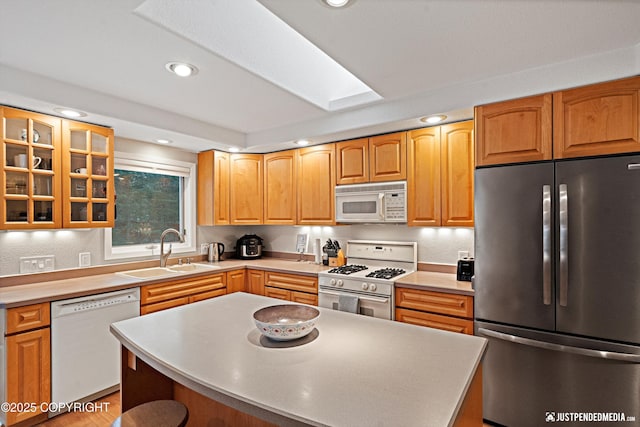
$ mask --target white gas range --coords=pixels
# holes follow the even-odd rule
[[[417,270],[417,242],[389,242],[352,240],[347,242],[347,258],[348,264],[318,273],[319,281],[319,306],[391,320],[394,316],[394,281]]]

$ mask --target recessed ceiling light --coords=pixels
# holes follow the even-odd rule
[[[190,64],[179,62],[170,62],[165,65],[165,67],[167,70],[181,77],[188,77],[197,74],[198,68]]]
[[[305,146],[309,144],[309,141],[305,139],[303,139],[295,141],[296,144],[300,146]]]
[[[420,118],[420,121],[431,124],[439,123],[447,118],[447,116],[442,114],[440,115],[433,115],[425,117]]]
[[[323,0],[323,2],[332,7],[337,8],[343,7],[347,5],[349,2],[349,0]]]
[[[237,147],[230,147],[229,150],[230,152],[235,153],[239,152],[241,150]]]
[[[64,108],[58,107],[53,110],[67,117],[75,118],[88,116],[87,115],[87,113],[80,111]]]
[[[156,142],[162,144],[169,144],[173,141],[166,139],[156,139]]]

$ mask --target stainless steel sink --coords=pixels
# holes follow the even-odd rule
[[[220,268],[219,266],[203,264],[185,264],[181,265],[177,265],[170,267],[154,267],[118,272],[117,274],[136,278],[147,279],[151,278],[174,277],[188,273],[196,273],[215,270]]]
[[[193,273],[218,269],[221,267],[215,265],[201,264],[183,264],[181,265],[176,265],[169,268],[170,270],[180,272]]]

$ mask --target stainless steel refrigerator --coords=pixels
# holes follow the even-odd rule
[[[475,333],[490,339],[483,364],[484,419],[506,426],[538,426],[555,421],[567,425],[609,425],[602,420],[625,418],[623,425],[640,425],[640,155],[621,156],[478,168],[475,177]]]

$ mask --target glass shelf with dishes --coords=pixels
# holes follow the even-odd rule
[[[63,159],[63,169],[67,175],[63,183],[63,189],[68,209],[64,210],[64,227],[112,227],[114,219],[113,180],[113,130],[111,129],[79,122],[65,121],[63,125],[63,143],[65,155]]]
[[[58,228],[62,226],[61,202],[62,192],[60,181],[60,157],[62,120],[59,118],[8,107],[0,107],[2,137],[0,155],[1,172],[4,184],[0,189],[0,195],[2,206],[0,210],[0,229]]]

